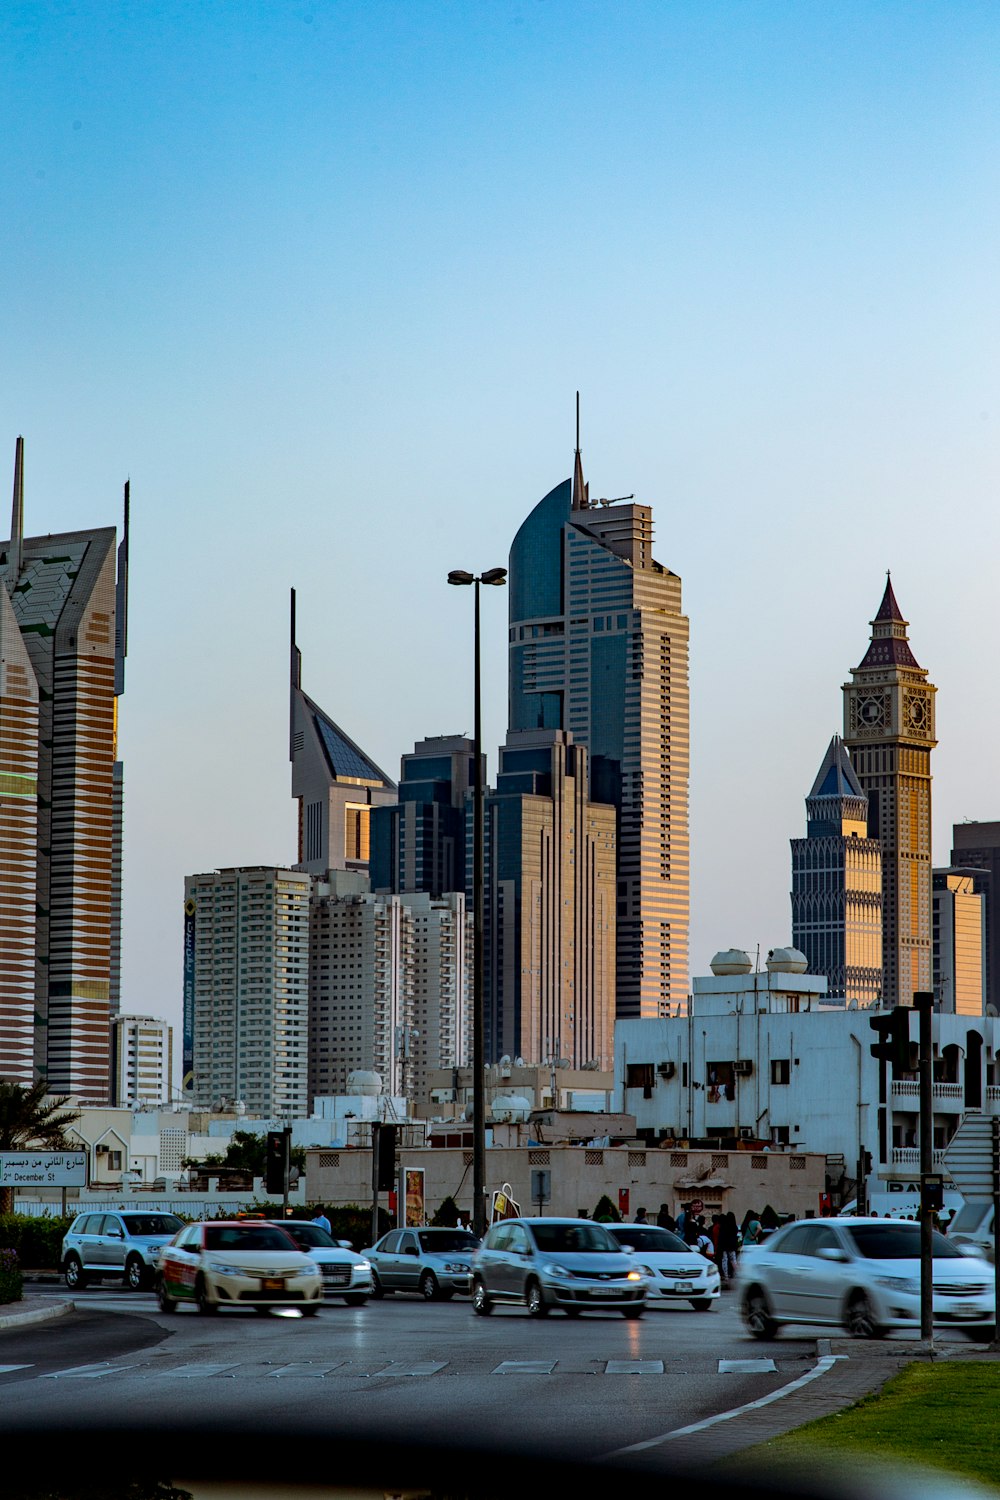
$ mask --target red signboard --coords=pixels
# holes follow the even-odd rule
[[[619,1211],[623,1216],[627,1216],[629,1212],[630,1189],[620,1188],[618,1192],[618,1203]]]

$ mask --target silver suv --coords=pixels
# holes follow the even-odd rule
[[[61,1265],[66,1285],[72,1290],[83,1289],[89,1281],[114,1276],[122,1279],[127,1290],[138,1291],[151,1286],[160,1249],[183,1227],[183,1221],[175,1215],[165,1212],[119,1211],[115,1212],[88,1212],[79,1214],[64,1237],[61,1250]]]
[[[495,1303],[517,1303],[526,1307],[531,1317],[544,1317],[555,1306],[574,1318],[587,1309],[617,1310],[630,1320],[643,1316],[649,1280],[644,1272],[636,1269],[634,1257],[620,1246],[600,1223],[579,1219],[527,1218],[502,1221],[492,1226],[474,1260],[472,1294],[474,1311],[481,1316],[489,1315]]]

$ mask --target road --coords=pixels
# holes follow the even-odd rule
[[[430,1438],[509,1441],[516,1446],[561,1444],[580,1457],[600,1457],[766,1395],[807,1372],[815,1363],[815,1339],[795,1336],[758,1344],[741,1329],[734,1300],[725,1297],[711,1313],[656,1307],[634,1323],[611,1313],[533,1321],[516,1309],[498,1309],[490,1319],[475,1318],[466,1300],[432,1304],[398,1295],[356,1310],[330,1302],[314,1320],[230,1309],[209,1320],[186,1308],[171,1316],[160,1313],[152,1297],[108,1286],[76,1294],[77,1312],[49,1323],[0,1331],[0,1428],[22,1416],[106,1420],[110,1411],[127,1411],[130,1420],[151,1422],[212,1414],[221,1421],[238,1420],[258,1434],[288,1418],[330,1415],[359,1433],[418,1432]],[[726,1360],[754,1362],[746,1369],[728,1373]]]

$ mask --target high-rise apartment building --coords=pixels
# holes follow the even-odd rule
[[[977,870],[984,908],[985,944],[985,980],[984,1001],[1000,1011],[1000,821],[972,821],[953,825],[951,860],[952,866]]]
[[[298,859],[296,868],[321,877],[331,870],[368,871],[370,842],[370,815],[373,807],[396,804],[396,786],[342,729],[303,692],[301,685],[301,656],[295,640],[295,594],[292,590],[291,603],[290,759],[292,766],[292,794],[298,804]]]
[[[185,878],[184,933],[184,1092],[195,1108],[212,1110],[242,1102],[248,1113],[274,1118],[304,1118],[307,1113],[309,1018],[309,918],[312,881],[308,873],[276,867],[229,868]]]
[[[615,808],[589,800],[587,752],[563,729],[510,732],[501,754],[496,789],[487,794],[484,823],[486,864],[484,900],[485,1060],[496,1063],[505,1055],[541,1064],[564,1056],[574,1068],[594,1063],[608,1069],[613,1053],[615,937]]]
[[[356,1070],[372,1070],[382,1078],[383,1091],[392,1096],[423,1097],[429,1069],[463,1066],[470,1054],[473,923],[461,892],[435,898],[426,893],[374,894],[364,889],[363,877],[334,871],[326,881],[315,881],[310,926],[310,1098],[347,1093],[349,1075]]]
[[[118,1015],[112,1023],[112,1050],[114,1073],[112,1101],[117,1107],[135,1104],[170,1104],[173,1088],[172,1053],[173,1029],[165,1020],[146,1016]]]
[[[516,534],[509,560],[509,730],[566,729],[589,754],[591,797],[615,806],[618,816],[616,1004],[618,1017],[654,1017],[687,1005],[688,984],[689,896],[689,752],[688,621],[681,609],[681,579],[654,559],[652,508],[625,500],[591,502],[577,443],[574,478],[556,487],[539,502]]]
[[[437,897],[466,890],[466,804],[474,779],[473,741],[463,736],[439,736],[416,743],[413,753],[402,756],[397,806],[372,808],[370,875],[373,890],[389,892],[426,892]]]
[[[867,835],[868,802],[840,736],[834,734],[807,799],[807,837],[792,840],[792,942],[808,959],[808,973],[827,978],[827,1002],[867,1006],[880,1003],[882,984],[882,876],[880,843]]]
[[[117,758],[117,698],[124,689],[128,544],[128,486],[126,490],[125,536],[117,551],[114,527],[31,538],[24,535],[24,450],[18,438],[10,540],[0,546],[0,835],[5,855],[0,881],[0,1075],[27,1082],[32,1075],[45,1079],[53,1092],[105,1103],[112,1093],[110,1024],[119,1004],[122,770]]]
[[[908,629],[888,578],[884,595],[873,622],[869,649],[844,688],[844,737],[861,788],[868,797],[868,833],[881,843],[883,895],[883,1005],[911,1005],[914,992],[932,989],[931,916],[931,751],[934,746],[934,687],[914,657],[908,641]]]
[[[947,868],[933,870],[932,936],[933,940],[933,984],[936,1006],[942,1013],[975,1016],[984,1015],[985,919],[981,874],[973,869]]]

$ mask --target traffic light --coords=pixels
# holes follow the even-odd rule
[[[286,1185],[287,1150],[287,1137],[285,1131],[268,1131],[266,1137],[265,1172],[265,1190],[268,1195],[283,1197]]]
[[[382,1125],[379,1134],[378,1182],[378,1191],[392,1191],[396,1185],[396,1147],[397,1131],[394,1125]]]
[[[871,1055],[881,1061],[891,1064],[894,1073],[911,1072],[909,1021],[910,1007],[896,1007],[886,1013],[871,1017],[869,1024],[879,1035],[879,1041],[871,1044]]]
[[[862,1164],[863,1174],[866,1178],[872,1176],[873,1166],[873,1157],[870,1151],[865,1150],[862,1154]]]

